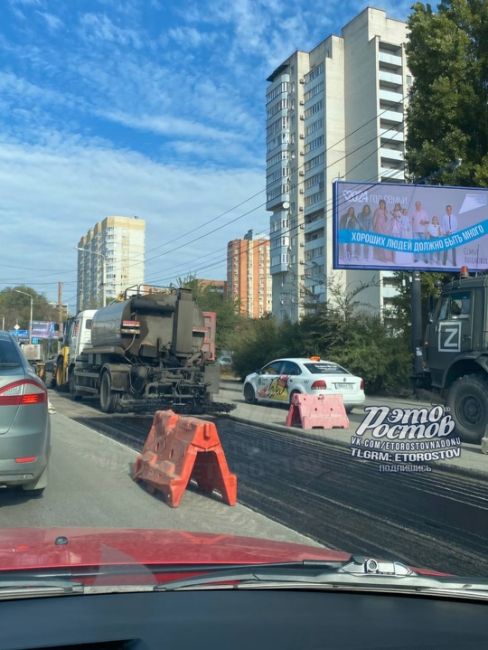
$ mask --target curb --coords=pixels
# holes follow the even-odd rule
[[[283,425],[271,424],[262,425],[261,423],[248,420],[242,417],[226,414],[225,418],[245,425],[257,427],[261,426],[265,429],[288,434],[294,434],[303,438],[316,440],[344,448],[350,449],[350,442],[330,439],[312,431]],[[484,481],[488,480],[488,463],[486,471],[475,468],[463,467],[453,463],[452,461],[437,461],[432,467],[441,471],[450,471],[457,474]],[[471,444],[468,448],[464,442],[461,447],[465,451],[476,451]],[[486,452],[481,449],[481,453],[488,453],[488,437],[485,444],[486,446]]]
[[[301,437],[310,438],[324,442],[344,447],[350,449],[350,443],[345,441],[329,439],[312,430],[306,430],[296,427],[287,427],[286,425],[270,424],[263,425],[260,423],[251,421],[242,417],[230,414],[226,414],[224,417],[246,425],[258,427],[262,425],[266,429],[283,433],[294,434]]]

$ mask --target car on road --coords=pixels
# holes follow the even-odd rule
[[[362,405],[365,401],[364,380],[360,377],[354,375],[337,363],[320,359],[320,357],[313,356],[308,358],[283,358],[272,361],[259,370],[248,375],[245,379],[243,389],[244,398],[247,403],[265,402],[290,403],[293,395],[297,393],[302,393],[314,395],[341,395],[347,412],[351,412],[354,407]]]
[[[40,494],[46,488],[51,442],[47,390],[45,385],[35,372],[12,337],[6,332],[0,331],[0,487],[20,486],[25,490]]]

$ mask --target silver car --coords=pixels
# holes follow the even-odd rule
[[[0,330],[0,486],[20,486],[25,490],[40,494],[47,485],[48,464],[51,447],[50,424],[48,409],[47,389],[28,363],[14,339],[7,333]]]

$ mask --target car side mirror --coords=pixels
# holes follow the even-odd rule
[[[255,373],[259,375],[262,374],[262,369],[257,369],[256,368]]]

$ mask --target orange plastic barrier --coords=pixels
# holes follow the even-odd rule
[[[182,417],[170,410],[156,412],[142,452],[138,457],[134,466],[132,476],[135,481],[144,481],[153,488],[162,491],[170,507],[178,507],[184,492],[191,480],[197,483],[199,488],[208,493],[217,490],[228,505],[235,505],[237,500],[237,477],[229,471],[224,452],[214,423],[191,417]]]
[[[320,428],[326,429],[339,428],[347,428],[349,425],[349,420],[346,413],[342,396],[340,395],[321,395],[295,394],[292,398],[292,402],[289,409],[286,421],[286,426],[298,426],[305,429]]]

